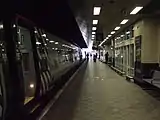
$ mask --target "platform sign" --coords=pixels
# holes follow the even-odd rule
[[[137,36],[135,39],[135,43],[136,51],[135,49],[136,55],[136,61],[141,62],[141,42],[142,36],[140,35],[141,36]]]

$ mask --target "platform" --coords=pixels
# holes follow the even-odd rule
[[[126,81],[125,78],[120,76],[106,65],[98,61],[95,64],[93,61],[89,61],[87,65],[83,65],[83,68],[79,71],[77,75],[75,75],[71,82],[64,92],[60,97],[54,104],[50,109],[46,115],[41,120],[160,120],[160,101],[151,96],[140,87],[133,83]]]

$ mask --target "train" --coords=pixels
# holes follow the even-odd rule
[[[42,110],[46,105],[63,86],[68,80],[80,65],[86,60],[82,58],[82,52],[80,47],[76,45],[66,41],[48,32],[41,28],[37,27],[34,23],[19,15],[15,15],[15,16],[9,19],[1,19],[0,24],[0,120],[23,120],[27,119],[34,120],[42,111]]]

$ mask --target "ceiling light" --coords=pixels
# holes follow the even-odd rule
[[[129,31],[127,32],[126,33],[126,34],[130,34],[130,31]]]
[[[52,48],[53,50],[55,49],[53,48]]]
[[[96,35],[92,35],[92,38],[96,37],[94,36]]]
[[[55,44],[60,44],[57,42],[55,42]]]
[[[43,44],[46,46],[48,44]]]
[[[55,48],[55,50],[58,50],[58,48]]]
[[[44,37],[46,37],[46,34],[41,35]]]
[[[129,20],[128,19],[124,19],[120,24],[126,24]]]
[[[50,41],[50,43],[53,43],[55,41]]]
[[[115,31],[112,31],[111,34],[115,34]]]
[[[42,44],[40,42],[36,42],[37,45]]]
[[[100,13],[101,7],[94,7],[93,15],[99,15]]]
[[[121,28],[119,26],[114,29],[115,30],[119,30]]]
[[[137,7],[129,14],[132,14],[133,15],[138,13],[143,7]]]
[[[39,32],[35,30],[34,33],[38,33]]]
[[[93,20],[93,25],[94,25],[98,24],[98,20]]]
[[[97,32],[92,32],[93,35],[97,34],[95,33]]]
[[[50,39],[45,39],[48,41]]]
[[[121,37],[124,37],[124,35],[121,35]]]
[[[113,35],[108,35],[108,37],[111,37]]]
[[[96,30],[97,28],[96,27],[92,27],[92,30]]]

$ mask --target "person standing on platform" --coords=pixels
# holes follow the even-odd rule
[[[108,55],[109,57],[108,51],[105,55],[105,59],[107,64],[108,64]]]

